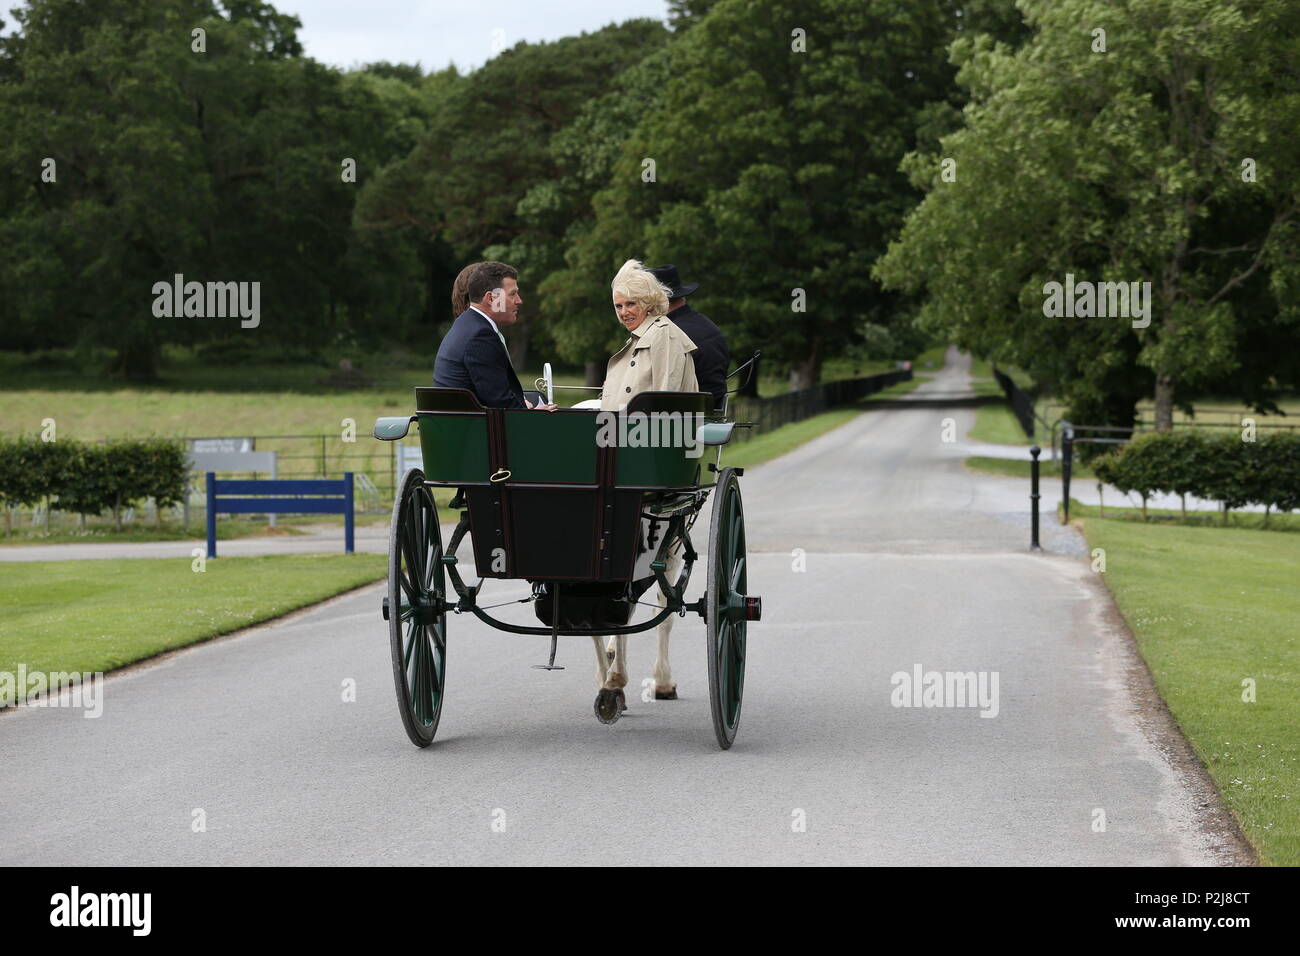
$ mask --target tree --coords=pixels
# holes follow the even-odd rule
[[[5,341],[25,347],[82,344],[112,349],[116,369],[129,378],[154,378],[164,342],[195,343],[236,335],[262,346],[335,344],[376,329],[374,317],[408,291],[409,285],[383,278],[419,270],[409,257],[360,244],[350,232],[358,185],[342,176],[344,160],[355,162],[362,183],[396,152],[409,150],[423,128],[430,100],[410,71],[388,66],[347,76],[301,56],[297,19],[256,0],[225,3],[224,13],[208,0],[111,0],[94,4],[65,0],[35,0],[19,14],[19,33],[0,39],[0,163],[18,174],[1,180],[0,317],[6,322]],[[236,321],[154,316],[152,286],[179,273],[188,281],[259,282],[263,322],[249,333]],[[205,30],[203,50],[195,50],[195,29]]]
[[[520,274],[526,310],[533,311],[533,289],[557,265],[571,201],[560,182],[567,174],[551,151],[551,140],[639,56],[665,42],[669,32],[653,20],[634,20],[550,43],[518,43],[466,77],[451,77],[440,87],[428,130],[409,154],[389,164],[363,191],[355,220],[358,229],[372,233],[409,230],[451,262],[443,289],[463,263],[478,258],[503,257],[525,270]],[[527,313],[511,336],[517,343],[516,364],[521,364],[532,319]]]
[[[897,166],[914,146],[927,105],[946,96],[953,75],[942,55],[953,29],[952,8],[941,1],[900,5],[856,0],[720,0],[671,44],[671,73],[660,98],[623,141],[607,186],[594,198],[595,222],[570,248],[565,258],[590,270],[602,256],[606,267],[592,271],[605,282],[627,256],[684,264],[711,292],[706,308],[726,331],[736,355],[762,344],[765,356],[790,369],[795,388],[816,383],[822,362],[860,341],[865,325],[888,327],[902,320],[902,297],[883,290],[868,271],[917,198]]]
[[[1239,370],[1254,329],[1294,327],[1297,317],[1297,236],[1300,97],[1275,78],[1291,71],[1300,10],[1284,0],[1126,0],[1103,7],[1087,0],[1025,0],[1021,4],[1033,36],[1017,50],[977,34],[955,40],[951,52],[971,97],[964,128],[943,138],[938,149],[909,155],[906,167],[927,195],[875,271],[891,287],[927,295],[921,319],[930,328],[990,358],[1018,365],[1068,397],[1073,419],[1129,424],[1137,397],[1155,391],[1157,428],[1170,429],[1174,404]],[[1088,281],[1150,282],[1150,327],[1134,328],[1130,316],[1074,320],[1044,315],[1046,285],[1069,274]],[[1295,370],[1295,357],[1267,359],[1248,362],[1256,399],[1277,370]],[[951,183],[941,177],[941,159],[955,159],[958,175]]]

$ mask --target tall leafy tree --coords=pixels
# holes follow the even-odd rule
[[[629,255],[684,264],[710,289],[707,310],[726,329],[736,352],[761,345],[766,355],[789,368],[796,388],[816,383],[823,361],[859,343],[866,325],[887,327],[900,316],[899,299],[871,278],[869,269],[918,197],[898,170],[900,159],[913,148],[926,105],[945,97],[953,76],[943,54],[955,24],[952,6],[938,1],[905,5],[861,0],[719,0],[672,44],[663,94],[623,141],[607,186],[594,199],[596,223],[568,253],[575,264],[592,267],[591,256],[603,256],[602,279]]]
[[[1300,103],[1294,78],[1300,10],[1284,0],[1021,0],[1032,36],[1017,50],[980,35],[959,38],[951,50],[970,98],[963,129],[909,158],[906,167],[927,195],[877,269],[892,287],[925,293],[922,321],[971,349],[1022,366],[1066,395],[1076,419],[1131,423],[1136,399],[1154,392],[1158,428],[1170,428],[1174,403],[1247,370],[1249,384],[1239,390],[1262,402],[1269,384],[1295,372],[1295,359],[1278,349],[1272,361],[1259,348],[1295,334]],[[1071,319],[1044,315],[1044,289],[1069,274],[1088,281],[1151,282],[1150,327],[1136,329],[1129,318]],[[955,182],[940,174],[945,157],[956,161]]]
[[[359,229],[412,231],[429,244],[444,244],[458,263],[489,256],[506,257],[524,269],[525,318],[512,337],[516,344],[516,364],[521,364],[534,310],[531,292],[557,263],[573,202],[551,142],[617,75],[667,38],[668,32],[658,21],[634,20],[550,43],[518,43],[474,72],[444,84],[425,136],[408,155],[389,164],[363,192],[355,221]]]
[[[116,368],[132,379],[155,376],[163,342],[197,342],[235,334],[256,347],[347,341],[376,326],[376,309],[386,305],[373,259],[351,236],[351,216],[359,185],[343,181],[343,161],[355,161],[359,183],[395,153],[410,149],[425,125],[430,104],[417,78],[393,69],[344,75],[301,56],[297,20],[255,0],[215,4],[201,0],[34,1],[18,12],[19,30],[0,40],[0,124],[8,134],[0,143],[0,164],[11,172],[0,185],[5,200],[0,239],[8,253],[0,265],[6,340],[24,345],[99,345],[114,351]],[[153,316],[153,284],[180,272],[188,280],[261,282],[261,323],[254,333],[240,332],[236,324]],[[419,268],[398,254],[382,262],[398,272]]]

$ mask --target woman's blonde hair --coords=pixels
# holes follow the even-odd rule
[[[621,266],[612,282],[613,295],[623,295],[646,307],[648,317],[667,314],[669,303],[669,289],[658,281],[654,274],[645,269],[640,261],[630,258]]]

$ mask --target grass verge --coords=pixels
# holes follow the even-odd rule
[[[0,604],[7,609],[0,621],[0,671],[15,672],[20,662],[29,671],[107,671],[168,651],[252,625],[384,577],[387,559],[380,554],[231,557],[207,562],[203,573],[193,571],[190,559],[137,559],[7,563],[0,578]],[[0,699],[0,707],[15,701]]]
[[[1012,459],[978,456],[966,458],[964,462],[966,468],[974,472],[1030,479],[1032,461],[1026,451],[1024,459]],[[1040,479],[1045,480],[1049,478],[1057,479],[1061,478],[1061,462],[1040,457]],[[1090,468],[1079,465],[1076,461],[1072,468],[1072,479],[1096,479]]]
[[[1032,443],[1026,436],[1018,421],[1005,401],[983,403],[976,410],[976,420],[967,437],[972,440],[996,444],[1019,445],[1027,447]]]
[[[1223,511],[1187,511],[1185,518],[1180,509],[1165,509],[1149,508],[1145,520],[1140,507],[1132,507],[1128,500],[1124,506],[1105,506],[1104,510],[1096,506],[1086,505],[1071,497],[1071,518],[1103,517],[1107,519],[1162,525],[1179,524],[1191,527],[1212,528],[1234,528],[1244,530],[1294,532],[1300,532],[1300,514],[1274,513],[1267,516],[1267,523],[1263,512],[1229,512],[1224,520]],[[1058,518],[1061,509],[1058,504]]]
[[[1300,677],[1300,588],[1296,588],[1296,569],[1300,564],[1300,538],[1248,529],[1178,526],[1087,516],[1079,522],[1091,548],[1105,549],[1105,578],[1178,725],[1199,756],[1263,862],[1274,865],[1300,865]],[[1242,700],[1253,685],[1254,703]]]

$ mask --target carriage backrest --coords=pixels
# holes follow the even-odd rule
[[[490,474],[487,412],[469,390],[416,387],[416,400],[419,434],[426,478],[433,481],[470,483],[485,482]]]
[[[627,407],[629,438],[637,426],[634,416],[641,415],[646,430],[643,443],[618,448],[613,481],[619,486],[682,487],[695,484],[699,479],[702,448],[694,443],[698,427],[712,407],[711,395],[701,392],[643,392],[633,396]]]

